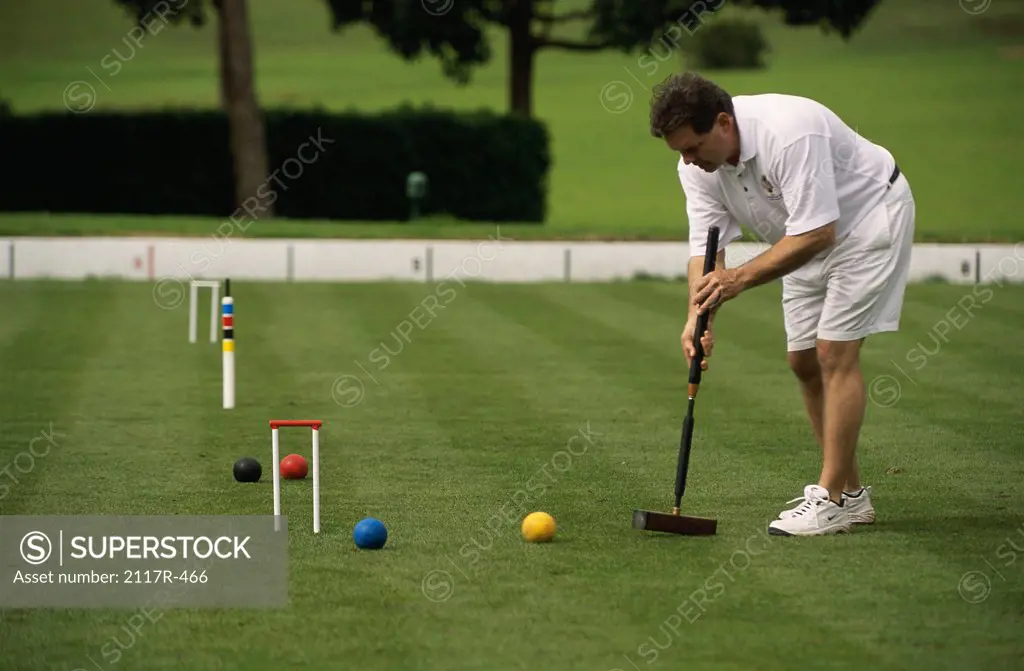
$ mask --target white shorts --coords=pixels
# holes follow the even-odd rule
[[[908,278],[915,224],[915,203],[907,179],[901,174],[889,188],[885,196],[863,221],[823,259],[816,259],[783,278],[783,308],[788,352],[815,348],[817,340],[852,341],[877,333],[898,330],[905,289]]]

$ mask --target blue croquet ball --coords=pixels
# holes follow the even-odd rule
[[[380,549],[385,545],[388,535],[386,527],[381,521],[374,518],[365,518],[356,524],[353,531],[353,535],[356,546],[362,549]]]

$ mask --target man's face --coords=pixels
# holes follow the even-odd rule
[[[726,163],[737,151],[732,134],[733,120],[729,115],[721,113],[709,132],[701,135],[695,133],[692,127],[688,125],[678,128],[664,139],[671,150],[680,153],[686,165],[694,164],[708,172],[714,172],[720,166]]]

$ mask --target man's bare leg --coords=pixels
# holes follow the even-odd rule
[[[825,387],[817,349],[812,348],[788,353],[788,364],[798,379],[805,406],[817,444],[824,454],[824,437]],[[859,479],[859,471],[854,457],[847,476],[844,491],[852,493],[857,492],[861,487]]]
[[[818,484],[827,489],[833,501],[840,502],[844,485],[847,491],[857,491],[859,485],[855,454],[866,405],[865,387],[859,364],[859,353],[863,340],[840,342],[819,340],[817,344],[817,355],[820,368],[823,393],[822,416],[823,470]]]

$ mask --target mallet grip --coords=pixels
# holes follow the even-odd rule
[[[690,364],[688,394],[691,398],[696,395],[698,386],[701,381],[701,368],[704,357],[704,353],[701,342],[707,328],[711,312],[706,312],[698,316],[694,336],[694,346],[696,354],[691,360]],[[711,273],[715,268],[718,249],[719,229],[716,225],[709,228],[704,260],[703,275]]]

